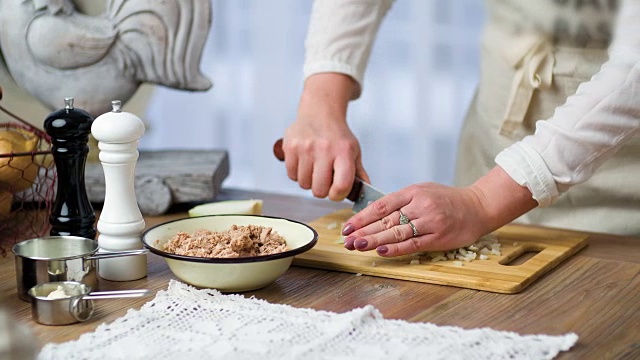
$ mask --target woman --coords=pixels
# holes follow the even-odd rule
[[[395,256],[420,251],[444,250],[468,245],[484,235],[512,221],[573,229],[624,234],[640,234],[640,145],[637,135],[640,125],[640,21],[640,0],[553,1],[487,0],[488,20],[484,33],[480,83],[464,125],[459,145],[455,187],[427,183],[415,184],[383,197],[349,219],[343,230],[346,249],[363,251],[376,250],[380,256]],[[354,176],[370,181],[362,164],[359,144],[346,122],[347,103],[360,95],[363,75],[376,32],[392,1],[347,0],[343,1],[316,0],[309,29],[305,68],[305,85],[301,97],[296,121],[286,130],[283,145],[288,176],[318,197],[341,201],[349,192]]]

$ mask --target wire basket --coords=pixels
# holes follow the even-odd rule
[[[9,248],[18,241],[46,235],[50,231],[49,217],[55,197],[55,183],[57,178],[51,150],[51,138],[43,131],[36,128],[0,105],[0,111],[9,116],[10,120],[6,122],[0,122],[0,255],[5,256]],[[0,100],[3,95],[0,88]]]

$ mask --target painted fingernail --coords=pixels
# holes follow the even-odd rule
[[[349,236],[344,239],[344,247],[349,250],[355,250],[354,244],[355,238],[356,237],[350,236]]]
[[[363,239],[359,239],[354,242],[354,244],[356,249],[363,249],[367,247],[368,245],[368,244],[367,240]]]
[[[376,250],[378,254],[383,255],[388,253],[389,249],[387,246],[378,246]]]
[[[354,225],[350,223],[348,223],[343,227],[342,231],[342,235],[346,235],[344,236],[351,234],[355,229]]]

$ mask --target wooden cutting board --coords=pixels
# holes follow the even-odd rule
[[[382,258],[373,251],[367,252],[349,251],[344,248],[341,233],[342,225],[352,214],[352,210],[348,208],[319,218],[308,224],[319,233],[319,240],[316,246],[310,250],[294,258],[294,265],[353,273],[460,287],[500,293],[515,293],[519,292],[587,245],[588,234],[578,232],[521,225],[508,225],[494,232],[501,245],[501,255],[490,255],[489,259],[457,262],[451,260],[434,262],[422,257],[417,264],[411,262],[417,256],[407,256],[392,258]],[[521,263],[526,254],[528,259]]]

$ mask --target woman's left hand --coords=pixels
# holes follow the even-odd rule
[[[409,254],[422,251],[441,251],[454,249],[470,245],[484,235],[510,222],[538,205],[527,188],[519,185],[499,167],[495,166],[490,172],[468,187],[457,188],[431,183],[416,184],[385,196],[369,205],[347,221],[342,231],[345,236],[344,247],[350,250],[368,251],[375,249],[380,256],[390,257]]]
[[[399,191],[387,195],[371,204],[348,220],[343,230],[345,237],[345,248],[352,250],[366,251],[375,249],[379,255],[387,257],[410,254],[421,251],[447,250],[467,246],[489,231],[486,227],[479,199],[471,188],[455,188],[432,183],[422,183],[409,186]],[[401,217],[406,217],[402,224]]]

